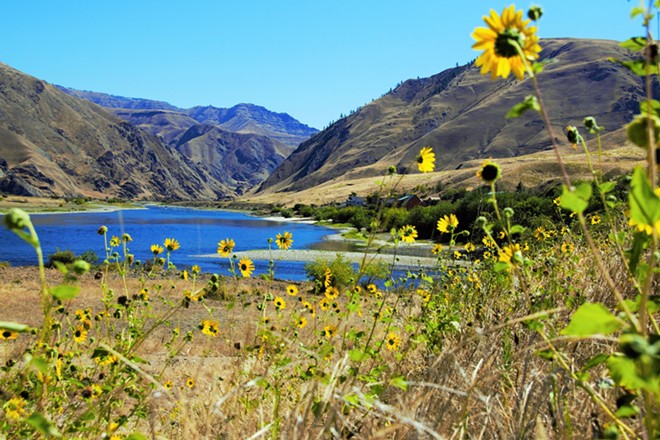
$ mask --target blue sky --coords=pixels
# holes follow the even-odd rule
[[[305,124],[319,128],[380,96],[402,80],[428,76],[475,58],[470,34],[475,27],[483,25],[481,17],[492,8],[500,12],[511,1],[381,0],[241,0],[155,0],[5,0],[0,15],[0,62],[54,84],[124,96],[163,100],[180,107],[203,105],[229,107],[242,102],[258,104],[277,112],[286,112]],[[539,27],[540,37],[569,37],[623,40],[642,33],[640,18],[630,20],[630,11],[640,0],[554,0],[518,3],[517,7],[526,9],[533,4],[540,4],[545,12]]]

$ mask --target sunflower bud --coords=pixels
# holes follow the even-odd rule
[[[397,169],[396,166],[392,165],[388,167],[388,173],[389,175],[393,175],[397,173]]]
[[[8,229],[13,230],[21,230],[27,227],[30,222],[29,215],[24,211],[20,209],[16,208],[12,208],[4,217],[5,224]]]
[[[529,10],[527,14],[528,18],[534,21],[538,21],[541,17],[543,15],[543,11],[542,7],[537,5],[532,5]]]
[[[482,216],[479,216],[475,221],[475,226],[479,228],[483,228],[487,223],[487,221],[486,217]]]
[[[589,133],[594,133],[598,132],[602,130],[602,127],[598,126],[594,117],[589,116],[584,119],[583,123],[586,128],[591,132]]]
[[[577,145],[579,136],[579,132],[575,126],[570,126],[570,125],[566,127],[566,135],[568,140],[573,146]]]
[[[503,211],[503,215],[507,218],[512,218],[514,214],[514,210],[512,208],[508,207],[505,207]]]
[[[107,226],[103,225],[99,227],[98,231],[97,231],[99,235],[104,235],[106,234],[108,230]]]

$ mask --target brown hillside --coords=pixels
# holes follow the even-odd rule
[[[215,199],[233,195],[233,191],[208,176],[175,150],[162,143],[156,138],[87,101],[68,95],[50,85],[0,63],[0,181],[0,190],[15,194],[45,196],[77,196],[82,195],[120,197],[130,199]]]
[[[479,161],[485,158],[507,158],[527,155],[549,149],[550,141],[538,113],[528,112],[518,119],[506,120],[505,115],[511,107],[532,93],[530,81],[504,80],[492,81],[489,76],[481,76],[477,68],[470,65],[447,70],[430,78],[407,81],[388,94],[338,122],[301,145],[262,185],[259,191],[265,194],[309,190],[324,183],[345,182],[381,175],[388,166],[396,165],[400,171],[406,171],[422,147],[432,146],[438,159],[436,166],[438,170],[451,170],[467,166],[469,161]],[[622,127],[639,109],[638,102],[643,95],[642,80],[607,58],[629,59],[631,55],[614,41],[596,40],[553,39],[542,41],[542,59],[552,61],[539,76],[539,81],[559,144],[566,145],[562,129],[568,124],[581,126],[584,116],[594,116],[607,134]],[[606,148],[617,145],[613,140],[621,137],[607,136]]]

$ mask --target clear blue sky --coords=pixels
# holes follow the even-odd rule
[[[402,80],[428,76],[475,58],[470,35],[474,28],[483,25],[481,17],[492,8],[500,12],[510,1],[465,0],[459,1],[435,0],[279,0],[4,0],[0,17],[0,62],[54,84],[124,96],[163,100],[184,108],[199,105],[226,107],[245,102],[261,105],[273,111],[288,113],[306,124],[319,128],[380,96]],[[641,21],[629,19],[631,8],[639,4],[639,0],[554,0],[518,3],[517,7],[526,9],[533,4],[540,4],[546,10],[539,27],[540,37],[569,37],[623,40],[642,33]]]

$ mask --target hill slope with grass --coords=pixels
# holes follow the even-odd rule
[[[436,171],[461,169],[476,160],[527,156],[550,149],[550,141],[540,115],[534,112],[527,112],[517,119],[505,119],[508,110],[533,92],[530,80],[518,81],[513,76],[506,80],[492,81],[489,75],[484,77],[473,64],[448,69],[429,78],[406,81],[389,93],[335,123],[299,146],[261,186],[257,195],[306,191],[333,183],[341,185],[380,175],[392,164],[401,172],[416,168],[413,161],[422,147],[431,145],[437,156]],[[617,131],[638,112],[643,93],[642,80],[608,58],[629,60],[632,54],[611,40],[547,39],[542,41],[541,60],[548,62],[538,79],[550,117],[553,131],[562,148],[571,149],[563,134],[565,125],[581,126],[585,116],[594,116],[603,127],[605,147],[621,145],[623,137]]]

